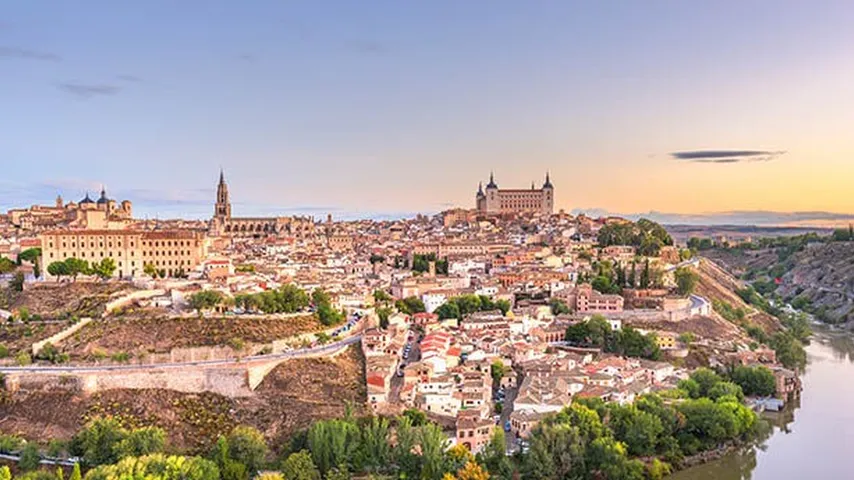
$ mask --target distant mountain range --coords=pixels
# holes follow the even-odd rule
[[[653,211],[642,213],[621,214],[601,209],[577,209],[572,211],[573,214],[583,213],[594,217],[614,215],[634,220],[645,218],[667,225],[716,226],[732,225],[739,226],[798,227],[810,229],[822,229],[847,226],[854,222],[854,214],[849,214],[819,211],[787,212],[779,212],[755,210],[751,211],[735,211],[700,213],[696,214],[670,213]]]

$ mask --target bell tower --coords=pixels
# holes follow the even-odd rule
[[[221,168],[219,182],[217,188],[215,211],[214,217],[221,219],[229,219],[231,216],[231,206],[229,198],[228,188],[224,179],[224,174]]]

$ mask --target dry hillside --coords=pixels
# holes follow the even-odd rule
[[[365,393],[363,376],[364,360],[358,347],[351,347],[336,358],[295,360],[284,363],[271,372],[252,397],[243,399],[232,399],[211,393],[190,394],[167,390],[112,390],[91,395],[62,392],[41,392],[29,394],[0,395],[0,432],[18,434],[30,440],[68,439],[94,416],[113,415],[129,427],[156,425],[166,430],[171,444],[181,450],[192,453],[207,453],[218,436],[239,424],[250,424],[262,431],[273,448],[282,447],[291,435],[307,427],[315,420],[343,416],[347,404],[352,404],[356,415],[364,413]]]
[[[734,292],[738,289],[744,288],[745,284],[708,259],[702,258],[699,267],[700,280],[696,290],[697,294],[706,298],[711,302],[718,301],[727,303],[734,308],[740,308],[747,312],[747,320],[760,326],[769,333],[779,330],[782,326],[776,318],[747,304]],[[725,321],[715,312],[715,317]]]
[[[198,346],[227,345],[235,343],[263,343],[304,333],[317,331],[323,328],[314,316],[307,315],[293,318],[246,318],[234,316],[221,318],[174,318],[123,316],[93,321],[62,344],[60,349],[70,354],[72,359],[87,359],[98,353],[108,355],[120,352],[126,352],[134,356],[154,352],[167,352],[174,348]]]
[[[83,317],[89,316],[94,317],[99,316],[104,310],[104,305],[121,292],[134,290],[125,283],[115,282],[69,282],[58,285],[52,284],[36,285],[23,292],[16,292],[6,289],[0,292],[0,307],[14,312],[24,308],[28,310],[31,315],[39,315],[48,319],[74,316]]]

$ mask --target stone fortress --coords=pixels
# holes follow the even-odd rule
[[[476,194],[476,208],[479,214],[509,214],[527,212],[538,212],[552,215],[554,208],[554,188],[550,180],[549,173],[546,173],[545,181],[541,188],[537,189],[532,182],[531,189],[500,189],[494,180],[493,174],[491,173],[485,192],[481,183]]]

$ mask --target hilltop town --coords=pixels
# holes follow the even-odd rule
[[[229,408],[271,440],[282,441],[318,419],[343,415],[345,409],[392,418],[417,411],[445,428],[452,442],[475,454],[485,452],[497,428],[505,432],[507,453],[524,452],[539,423],[578,402],[599,401],[627,406],[646,395],[683,389],[697,367],[762,369],[773,377],[773,386],[753,393],[752,407],[777,409],[800,389],[797,364],[772,336],[786,329],[780,321],[735,293],[746,286],[715,263],[674,242],[663,226],[644,220],[633,222],[617,217],[595,218],[554,211],[554,188],[548,173],[541,188],[501,190],[493,177],[476,191],[474,207],[395,221],[314,219],[309,217],[242,217],[233,215],[225,174],[220,173],[210,221],[146,221],[133,219],[131,202],[116,203],[103,189],[99,198],[13,209],[0,217],[0,265],[4,287],[1,299],[0,368],[4,375],[5,421],[25,437],[45,441],[44,432],[69,439],[111,395],[134,409],[110,411],[163,425],[185,398],[208,398],[205,408]],[[169,437],[191,452],[203,450],[235,424],[233,418],[205,431],[174,426]],[[58,421],[29,406],[29,402],[52,402],[67,402],[78,416]]]

